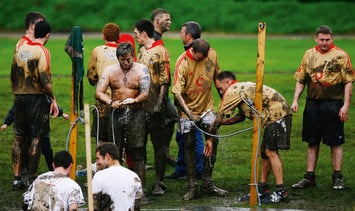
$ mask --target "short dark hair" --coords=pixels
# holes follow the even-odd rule
[[[114,143],[110,142],[104,142],[100,144],[99,144],[96,149],[96,152],[100,152],[98,153],[102,156],[105,156],[107,152],[114,160],[119,160],[119,149]]]
[[[24,23],[27,30],[32,22],[34,25],[39,19],[46,20],[46,18],[43,14],[39,12],[32,11],[27,13],[24,19]]]
[[[56,153],[53,160],[54,166],[55,168],[60,167],[64,167],[62,168],[67,169],[73,162],[73,161],[72,157],[70,153],[64,150]]]
[[[153,10],[151,14],[151,21],[153,22],[156,18],[158,16],[162,14],[170,14],[166,9],[160,8],[156,8],[158,9]]]
[[[128,42],[122,42],[121,44],[120,42],[116,50],[116,54],[117,58],[120,56],[121,56],[128,54],[132,54],[130,55],[134,56],[134,50],[132,44]]]
[[[137,28],[137,29],[140,33],[144,31],[145,32],[146,32],[149,38],[153,38],[154,34],[154,26],[151,21],[150,21],[146,19],[141,19],[141,20],[135,23],[134,27]]]
[[[107,41],[113,41],[118,42],[120,35],[120,30],[119,26],[115,23],[108,23],[106,24],[105,24],[103,29],[102,31]]]
[[[198,39],[197,39],[192,42],[192,46],[191,47],[193,48],[194,52],[197,52],[202,53],[203,56],[206,57],[208,56],[208,51],[209,53],[210,46],[207,40],[200,38]]]
[[[48,22],[46,21],[40,21],[36,23],[34,33],[34,37],[37,38],[42,38],[46,36],[47,34],[51,32],[51,28]]]
[[[318,27],[315,34],[316,34],[316,36],[319,34],[328,34],[333,35],[332,29],[328,26],[326,25],[320,25],[322,26]]]
[[[217,75],[216,80],[221,81],[224,79],[227,79],[236,80],[236,78],[234,74],[235,73],[233,73],[230,71],[222,71]]]
[[[181,27],[185,26],[185,33],[187,34],[191,34],[191,35],[193,39],[197,39],[201,37],[201,28],[199,24],[200,23],[198,23],[194,21],[188,21],[181,25],[183,26]]]

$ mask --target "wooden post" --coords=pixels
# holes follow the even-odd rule
[[[78,128],[76,121],[78,117],[79,116],[77,112],[75,112],[74,105],[75,100],[74,99],[74,88],[75,84],[74,77],[72,77],[72,90],[71,107],[70,120],[71,128],[73,126],[73,127],[71,132],[70,134],[69,143],[69,147],[68,145],[69,152],[72,156],[73,160],[73,166],[69,176],[74,180],[76,179],[76,170],[77,164],[76,160],[77,142],[77,130]],[[72,125],[75,124],[76,124],[74,126]]]
[[[87,179],[88,199],[88,211],[93,211],[93,201],[92,182],[92,169],[91,162],[92,164],[91,155],[91,143],[90,124],[90,114],[89,105],[87,104],[84,105],[85,123],[85,130],[86,150],[86,161]]]
[[[258,27],[258,44],[257,59],[256,72],[256,76],[255,105],[256,110],[262,113],[262,93],[263,89],[264,67],[264,61],[265,41],[266,23],[259,22]],[[250,206],[257,206],[257,191],[256,187],[258,180],[259,159],[257,159],[257,155],[259,155],[259,151],[260,147],[258,144],[260,134],[258,130],[261,129],[261,118],[254,118],[254,127],[253,134],[252,153],[251,172],[250,185],[251,183],[250,190]]]

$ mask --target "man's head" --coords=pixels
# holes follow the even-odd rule
[[[192,55],[193,53],[194,60],[199,61],[203,60],[204,59],[208,56],[208,53],[210,49],[210,47],[209,42],[204,39],[201,38],[197,39],[192,42],[192,47],[191,45],[192,51]]]
[[[171,21],[170,14],[168,11],[162,8],[158,8],[154,10],[153,9],[151,16],[151,20],[154,26],[155,31],[156,31],[161,34],[165,32],[170,30],[170,27],[172,23]]]
[[[230,85],[236,81],[236,77],[235,76],[232,72],[228,71],[222,71],[217,75],[215,83],[217,89],[221,96],[222,95],[223,95],[229,87]]]
[[[144,45],[145,41],[148,37],[149,38],[153,39],[154,33],[154,27],[152,23],[148,20],[147,19],[143,19],[135,23],[134,28],[134,37],[138,44],[143,45]]]
[[[53,161],[54,168],[58,168],[61,167],[65,169],[67,169],[72,166],[73,161],[72,157],[70,153],[66,151],[60,151],[55,154]]]
[[[316,42],[318,47],[321,52],[327,52],[333,43],[333,34],[332,30],[329,26],[325,25],[321,25],[316,31],[315,36],[315,42]]]
[[[185,45],[189,45],[192,41],[201,37],[201,28],[199,24],[197,22],[193,21],[189,21],[182,24],[182,26],[180,36],[181,40],[182,38],[182,43]]]
[[[119,150],[117,146],[113,143],[107,142],[103,142],[105,143],[101,143],[96,149],[96,166],[98,170],[101,170],[109,167],[113,160],[119,161]]]
[[[50,32],[51,32],[51,28],[48,22],[46,21],[38,21],[40,22],[36,23],[34,33],[34,38],[39,39],[45,38],[44,43],[42,44],[44,44],[48,41]]]
[[[45,16],[41,13],[40,12],[36,12],[32,11],[32,12],[27,13],[24,19],[24,22],[26,29],[30,29],[30,25],[32,28],[32,25],[34,30],[34,26],[37,22],[41,21],[46,20]]]
[[[118,42],[118,41],[120,37],[120,29],[118,25],[114,23],[107,23],[103,28],[102,32],[103,34],[103,39],[110,42],[111,41]]]
[[[118,59],[120,66],[122,70],[130,70],[133,65],[134,61],[134,50],[132,46],[129,42],[123,42],[119,44],[116,50],[116,55]]]

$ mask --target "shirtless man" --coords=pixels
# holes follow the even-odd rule
[[[119,63],[107,67],[104,71],[97,85],[96,92],[96,98],[111,106],[111,109],[115,109],[113,116],[114,134],[114,141],[120,150],[120,160],[121,164],[124,151],[129,153],[134,165],[133,171],[137,173],[144,185],[145,183],[145,164],[144,162],[146,153],[145,142],[145,132],[146,134],[145,117],[143,107],[143,101],[147,100],[150,86],[150,77],[148,68],[145,65],[134,62],[134,50],[131,44],[124,42],[117,47],[116,55],[118,59]],[[112,91],[112,99],[104,93],[109,86]]]

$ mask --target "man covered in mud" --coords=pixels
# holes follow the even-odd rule
[[[264,129],[264,134],[261,146],[262,167],[260,180],[258,184],[258,189],[261,203],[276,203],[288,200],[288,194],[285,188],[283,176],[283,169],[281,160],[277,150],[282,149],[290,149],[290,140],[292,117],[292,112],[290,107],[284,97],[277,91],[265,85],[263,87],[263,105],[261,116],[256,113],[262,120],[261,125]],[[221,96],[223,96],[212,132],[215,133],[217,129],[220,125],[228,125],[238,123],[243,121],[247,118],[251,119],[255,118],[255,110],[253,110],[253,106],[255,98],[255,83],[249,82],[238,82],[234,74],[229,71],[222,71],[217,76],[215,84]],[[276,190],[272,195],[269,195],[269,177],[272,170],[275,178]],[[232,115],[237,107],[239,111],[236,115],[229,118],[223,119],[225,115]],[[246,195],[239,198],[239,201],[249,201],[250,196]],[[213,138],[208,138],[206,146],[212,146]],[[206,148],[205,153],[209,154],[210,148]]]
[[[15,52],[11,69],[11,83],[14,96],[14,133],[15,135],[12,148],[12,159],[14,175],[13,187],[14,191],[26,187],[22,180],[20,172],[22,155],[21,150],[24,145],[31,146],[28,150],[28,171],[30,184],[36,178],[40,160],[41,138],[44,134],[49,134],[49,113],[54,117],[58,116],[59,110],[53,92],[50,65],[50,54],[48,49],[44,47],[48,40],[51,28],[48,22],[44,21],[40,21],[35,24],[34,37],[35,39],[30,42],[22,44]],[[50,106],[47,105],[50,100]]]
[[[145,164],[144,162],[146,153],[145,142],[146,125],[145,124],[145,116],[143,108],[143,101],[147,100],[150,86],[150,76],[148,68],[145,65],[134,62],[134,49],[130,43],[124,42],[117,47],[116,53],[119,63],[107,67],[104,71],[97,85],[96,92],[96,98],[109,105],[114,109],[112,120],[114,125],[114,141],[120,150],[120,160],[121,164],[124,151],[130,152],[129,153],[134,165],[133,171],[137,173],[144,185],[145,178]],[[112,91],[112,99],[104,93],[109,86]]]

